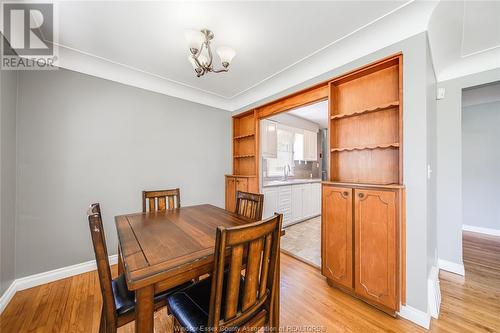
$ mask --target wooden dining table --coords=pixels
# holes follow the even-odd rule
[[[154,305],[153,300],[154,294],[164,291],[209,273],[213,270],[214,250],[216,230],[218,226],[230,227],[242,225],[253,221],[246,218],[209,204],[189,206],[161,212],[145,212],[116,216],[115,220],[118,236],[121,260],[123,264],[128,289],[136,292],[136,309],[135,332],[154,332]],[[279,287],[272,301],[275,320],[269,325],[274,328],[279,328]],[[277,277],[279,283],[279,269]]]

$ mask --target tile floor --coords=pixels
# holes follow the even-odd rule
[[[285,235],[281,241],[281,248],[286,251],[294,255],[315,266],[320,267],[321,263],[321,216],[317,216],[317,217],[295,224],[285,228]]]

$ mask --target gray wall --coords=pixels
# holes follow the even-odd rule
[[[478,227],[500,230],[500,150],[498,146],[500,142],[500,102],[495,102],[464,107],[462,114],[462,166],[463,224]],[[496,84],[497,88],[500,89],[500,84]]]
[[[0,160],[0,254],[0,296],[6,290],[15,278],[15,241],[16,179],[16,109],[17,93],[18,73],[15,71],[0,71]]]
[[[424,32],[388,47],[356,60],[348,64],[332,70],[304,83],[290,88],[280,93],[256,102],[233,113],[236,114],[320,82],[342,74],[356,68],[398,52],[403,51],[403,112],[404,140],[403,144],[404,160],[404,183],[406,187],[407,195],[406,203],[407,209],[406,223],[407,227],[407,304],[422,311],[427,312],[427,252],[433,250],[427,248],[427,157],[427,146],[426,142],[427,132],[427,65],[427,36]],[[314,56],[309,61],[314,62]]]
[[[183,205],[209,203],[224,207],[224,174],[230,172],[230,113],[224,111],[74,72],[61,69],[57,71],[21,72],[19,78],[18,126],[18,194],[17,227],[16,252],[17,278],[94,259],[85,212],[90,203],[101,202],[109,253],[116,253],[117,240],[114,219],[115,215],[141,211],[141,190],[180,187]]]
[[[462,89],[478,85],[494,82],[500,80],[500,68],[437,83],[439,88],[446,88],[445,98],[437,102],[437,206],[438,236],[438,252],[439,258],[462,266],[462,227],[463,223],[462,214],[462,142],[461,120],[462,108]]]
[[[432,61],[429,45],[427,44],[426,58],[427,86],[427,161],[428,167],[427,188],[427,251],[428,260],[427,262],[428,274],[432,266],[438,268],[437,233],[437,144],[437,117],[436,86],[436,77]]]

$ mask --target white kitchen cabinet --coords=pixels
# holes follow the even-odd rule
[[[291,185],[286,185],[284,186],[279,186],[278,189],[279,194],[278,205],[278,213],[282,213],[283,215],[283,226],[286,226],[292,223],[291,216],[291,204],[292,196]]]
[[[306,130],[304,130],[304,150],[303,157],[304,155],[304,160],[309,161],[317,161],[317,133],[312,131]]]
[[[293,156],[294,161],[299,161],[304,160],[304,135],[303,131],[296,131],[294,135]]]
[[[261,151],[262,157],[267,158],[277,158],[277,149],[278,145],[277,132],[277,124],[268,120],[262,120],[260,125],[261,129],[261,138],[260,136],[261,144]]]
[[[263,188],[264,200],[264,205],[263,218],[269,218],[276,212],[283,214],[283,226],[285,227],[289,225],[321,214],[321,183],[307,183],[303,184],[286,185]]]
[[[267,218],[272,217],[274,213],[279,211],[278,210],[279,194],[278,187],[271,187],[267,188],[264,188],[262,192],[264,195],[263,219]]]
[[[303,184],[305,185],[292,185],[291,188],[292,193],[291,208],[291,221],[294,222],[298,221],[302,219],[304,215],[304,200],[307,200],[304,196],[304,190],[307,184]]]
[[[305,184],[303,191],[303,195],[304,199],[303,202],[303,212],[302,219],[306,219],[311,217],[315,214],[313,214],[314,202],[317,199],[312,196],[312,185],[314,184]]]

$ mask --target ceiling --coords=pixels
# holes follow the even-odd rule
[[[346,52],[342,55],[330,56],[327,63],[313,60],[332,52],[351,36],[378,26],[383,22],[410,16],[427,15],[435,5],[416,1],[224,1],[220,2],[200,1],[192,2],[170,1],[57,1],[58,36],[55,42],[59,51],[57,66],[165,94],[232,111],[314,77],[326,70],[331,70],[360,56],[373,52],[373,42],[360,42],[353,46],[357,52]],[[216,35],[212,46],[227,45],[233,47],[237,53],[228,73],[207,75],[198,79],[187,59],[188,51],[184,35],[185,29],[210,28]],[[423,25],[408,24],[405,28],[379,35],[377,48],[384,47],[423,30]],[[417,23],[423,20],[410,20]]]
[[[440,81],[500,66],[500,1],[390,1],[183,1],[57,1],[58,55],[56,66],[230,111],[240,110],[256,102],[298,85],[345,64],[424,31],[428,31],[435,73]],[[225,45],[233,47],[237,53],[228,73],[210,74],[197,79],[187,57],[188,52],[184,34],[185,29],[209,28],[215,33],[214,46]]]
[[[442,81],[495,68],[500,67],[500,1],[441,1],[435,9],[429,22],[428,32],[434,65],[438,81]]]
[[[469,88],[463,90],[462,95],[462,107],[466,107],[471,106],[482,104],[497,102],[500,102],[500,82],[495,82],[488,84]]]
[[[287,112],[287,113],[295,116],[312,122],[320,125],[320,128],[328,128],[328,101],[323,101],[297,108]]]

